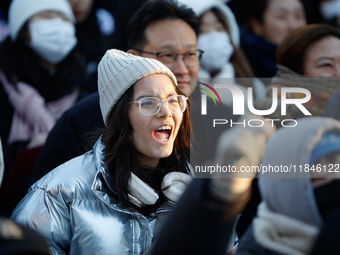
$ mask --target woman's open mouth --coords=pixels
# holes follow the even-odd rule
[[[170,137],[172,133],[172,126],[168,125],[163,125],[152,132],[152,136],[157,140],[163,143],[164,143],[168,142]]]

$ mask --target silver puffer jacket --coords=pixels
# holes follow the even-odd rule
[[[66,162],[46,175],[32,186],[25,197],[14,210],[11,218],[16,222],[34,228],[45,237],[50,247],[51,254],[87,254],[91,255],[100,254],[120,254],[143,254],[151,244],[158,214],[170,211],[170,206],[165,204],[146,217],[142,215],[137,211],[132,212],[124,209],[119,201],[111,195],[110,184],[110,176],[107,168],[103,163],[102,151],[104,146],[99,140],[92,151]]]

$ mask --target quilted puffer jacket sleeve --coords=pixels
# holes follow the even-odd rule
[[[16,222],[36,230],[45,237],[50,249],[50,254],[65,254],[65,251],[68,250],[71,242],[70,215],[68,208],[61,193],[56,191],[54,195],[41,188],[36,187],[30,191],[14,210],[11,218]]]

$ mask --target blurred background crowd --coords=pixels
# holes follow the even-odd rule
[[[340,12],[340,0],[184,0],[172,1],[176,5],[190,9],[194,15],[158,9],[150,1],[142,0],[0,0],[0,135],[1,139],[0,194],[0,254],[27,254],[27,243],[36,243],[36,247],[30,247],[32,254],[49,253],[42,237],[25,227],[17,225],[8,219],[17,205],[24,197],[30,186],[59,165],[90,150],[99,136],[95,131],[105,127],[100,111],[99,100],[103,97],[98,90],[98,66],[107,49],[116,49],[147,58],[157,59],[175,74],[180,92],[191,99],[191,111],[200,111],[200,105],[195,104],[203,90],[189,85],[191,78],[202,79],[211,85],[227,78],[246,95],[250,87],[255,108],[265,110],[272,107],[274,91],[279,97],[276,104],[280,105],[281,87],[300,87],[311,91],[311,99],[304,105],[314,117],[304,118],[296,131],[282,128],[280,124],[255,134],[253,130],[235,128],[225,131],[223,127],[210,137],[210,143],[204,144],[204,120],[195,120],[193,128],[194,137],[205,146],[202,151],[195,152],[197,161],[220,160],[237,165],[241,157],[250,165],[259,165],[261,161],[273,164],[313,164],[317,162],[340,163]],[[217,178],[210,180],[195,180],[176,207],[174,212],[161,232],[153,254],[225,254],[229,252],[237,254],[327,254],[339,254],[334,237],[339,237],[336,217],[340,203],[340,197],[335,196],[339,175],[316,177],[307,174],[303,176],[289,176],[286,182],[274,179],[252,180],[255,176],[239,182]],[[217,89],[227,116],[236,120],[232,113],[233,98],[229,90]],[[274,119],[297,119],[303,117],[300,110],[292,105],[285,116],[281,116],[280,108],[264,117]],[[210,238],[198,241],[203,233],[216,233]],[[1,251],[4,243],[12,243],[8,251]],[[301,93],[290,93],[289,98],[301,98]],[[242,212],[241,216],[235,228],[235,218]],[[199,232],[194,226],[198,223],[203,225]],[[327,178],[327,182],[318,181]],[[175,244],[168,240],[177,240]]]

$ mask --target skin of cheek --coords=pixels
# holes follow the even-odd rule
[[[177,19],[175,20],[167,19],[159,21],[153,23],[147,27],[146,32],[147,41],[150,42],[141,50],[153,52],[159,52],[168,49],[177,53],[183,53],[189,50],[197,48],[197,38],[193,29],[184,21]],[[197,84],[194,81],[194,85],[190,85],[190,79],[199,77],[198,76],[199,65],[192,67],[186,66],[182,60],[183,59],[178,58],[175,64],[170,69],[174,74],[176,76],[179,89],[188,97],[196,87]],[[142,54],[143,57],[157,58],[154,55]],[[169,48],[161,48],[165,45],[169,45]],[[137,51],[135,55],[140,55]]]
[[[303,69],[303,74],[312,77],[340,77],[340,41],[338,38],[329,36],[331,37],[326,37],[315,42],[309,46],[306,50],[306,56]],[[326,64],[328,66],[323,66]]]
[[[150,147],[151,138],[151,134],[150,134],[145,130],[145,126],[147,126],[147,124],[145,120],[142,119],[144,118],[139,118],[138,113],[137,114],[133,114],[130,118],[135,120],[133,121],[130,120],[133,128],[132,135],[132,141],[134,149],[140,153],[145,155],[152,156],[148,150],[146,149]]]

